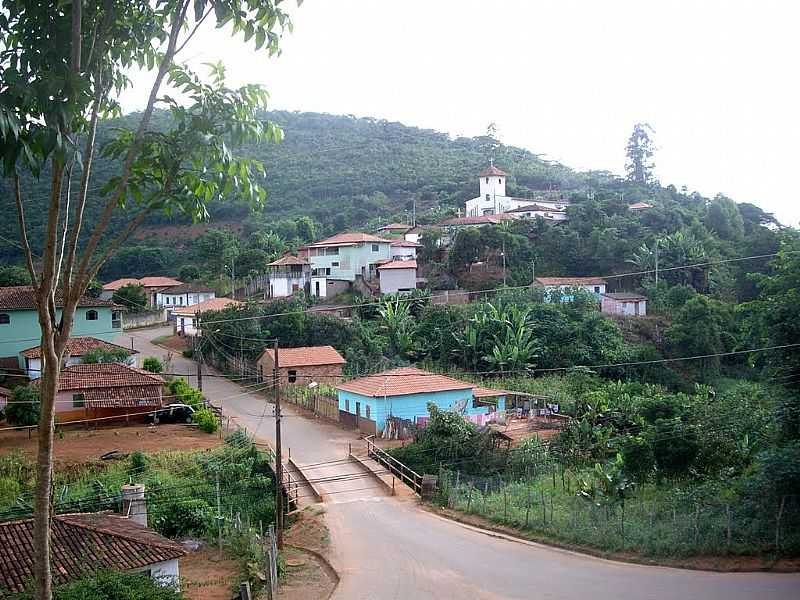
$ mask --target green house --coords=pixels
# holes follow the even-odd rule
[[[13,357],[18,361],[20,368],[25,368],[19,353],[36,345],[40,342],[41,334],[35,303],[33,289],[29,286],[0,287],[0,359]],[[110,342],[122,332],[122,323],[120,310],[113,305],[112,301],[85,297],[80,300],[75,315],[71,336],[76,337],[88,336]],[[57,294],[56,303],[60,305],[60,299]]]

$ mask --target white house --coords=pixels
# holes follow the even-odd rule
[[[606,287],[607,283],[603,278],[597,277],[537,277],[535,282],[544,287],[547,292],[557,292],[563,296],[568,293],[571,289],[581,288],[600,297],[601,295],[606,293]]]
[[[317,297],[332,297],[348,290],[355,285],[369,288],[371,294],[377,290],[372,281],[377,275],[377,265],[391,260],[391,241],[370,234],[357,232],[358,233],[342,233],[307,246],[308,254],[311,265],[311,295]]]
[[[136,366],[136,357],[137,351],[95,338],[86,336],[67,339],[63,360],[63,366],[70,366],[83,363],[83,356],[96,349],[102,349],[122,356],[127,355],[125,359],[121,361],[130,366]],[[42,370],[41,351],[40,346],[35,346],[24,350],[19,354],[29,379],[38,379],[41,375]]]
[[[380,291],[383,294],[402,292],[409,292],[416,289],[417,275],[417,265],[416,260],[393,260],[393,261],[382,264],[377,267]]]
[[[311,279],[311,264],[306,260],[290,255],[286,255],[276,260],[267,264],[269,285],[268,297],[273,298],[287,297],[299,291],[307,292]]]
[[[533,218],[540,217],[548,221],[559,222],[568,220],[568,216],[565,210],[560,210],[536,203],[532,203],[507,211],[507,214],[512,214],[528,218]]]
[[[421,245],[421,244],[404,240],[398,240],[391,243],[391,256],[393,260],[415,260],[417,257],[417,250]]]
[[[238,306],[242,304],[235,300],[228,298],[214,298],[212,299],[186,307],[178,307],[174,309],[173,313],[175,317],[175,333],[179,335],[194,336],[199,334],[198,327],[198,315],[203,312],[218,311],[231,306]]]
[[[521,207],[532,204],[534,200],[530,199],[506,196],[506,184],[507,174],[493,164],[479,173],[479,196],[465,202],[466,216],[471,217],[486,215],[495,215],[508,212]],[[561,211],[568,205],[567,201],[540,199],[536,198],[535,202],[543,207],[557,211]]]
[[[646,316],[646,308],[647,298],[639,294],[631,293],[620,292],[616,293],[607,293],[601,294],[601,311],[606,314],[613,314],[627,316]]]
[[[156,302],[157,306],[166,308],[170,311],[176,307],[181,306],[189,306],[201,303],[215,298],[215,290],[197,283],[184,283],[179,285],[170,287],[160,291],[156,295]]]

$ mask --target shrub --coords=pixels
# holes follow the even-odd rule
[[[106,363],[123,362],[129,357],[130,353],[125,348],[115,348],[111,350],[107,350],[104,348],[95,348],[83,355],[82,362],[85,363]]]
[[[199,499],[187,500],[179,498],[166,500],[158,505],[157,512],[154,516],[154,526],[161,534],[171,538],[195,535],[205,535],[212,518],[211,506],[205,500]]]
[[[148,576],[141,574],[124,573],[109,571],[102,571],[84,579],[78,580],[62,586],[57,587],[54,591],[54,600],[128,600],[134,598],[138,600],[181,600],[186,597],[173,587],[163,586]]]
[[[8,423],[12,425],[27,426],[31,426],[38,423],[40,410],[40,396],[38,387],[32,386],[18,386],[13,391],[11,401],[7,404],[5,413]]]
[[[134,451],[130,456],[130,461],[129,472],[131,475],[135,475],[143,473],[147,467],[147,457],[143,453],[139,451]]]
[[[190,405],[197,410],[204,405],[204,398],[202,392],[188,384],[185,380],[179,378],[171,381],[169,385],[170,394],[176,398],[172,401]]]
[[[156,357],[145,357],[142,364],[142,368],[147,371],[154,373],[159,373],[163,372],[163,363]]]
[[[195,412],[193,418],[194,422],[199,426],[202,431],[210,434],[216,432],[219,427],[219,420],[216,415],[206,408],[204,408]]]

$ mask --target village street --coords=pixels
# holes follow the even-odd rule
[[[358,468],[348,461],[317,464],[346,458],[349,442],[363,454],[363,444],[356,435],[323,421],[304,416],[291,405],[284,408],[283,445],[299,465],[317,465],[307,470],[310,478],[356,474],[354,479],[320,484],[332,539],[331,562],[342,578],[334,599],[435,598],[516,598],[576,599],[580,598],[706,600],[772,600],[796,598],[800,583],[800,575],[760,573],[725,574],[633,565],[607,561],[539,545],[506,540],[446,520],[419,509],[413,500],[388,497],[373,478],[358,477]],[[275,428],[272,404],[267,404],[263,393],[249,392],[235,383],[219,377],[207,377],[203,379],[204,394],[256,438],[274,444]],[[150,343],[152,339],[171,332],[170,327],[126,332],[117,342],[128,347],[132,336],[135,349],[143,354],[163,357],[167,351]],[[195,373],[195,363],[174,352],[171,370],[180,373]]]

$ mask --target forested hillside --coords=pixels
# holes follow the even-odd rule
[[[310,113],[273,112],[266,115],[285,130],[283,143],[242,149],[266,164],[267,205],[255,214],[244,204],[233,199],[212,204],[208,223],[191,229],[180,215],[152,217],[141,231],[100,274],[105,278],[176,273],[181,265],[197,265],[208,280],[222,276],[224,256],[236,256],[240,276],[258,269],[263,260],[308,239],[350,229],[371,227],[388,220],[404,220],[415,199],[419,223],[432,223],[463,206],[463,202],[477,194],[476,174],[491,158],[509,174],[508,193],[531,198],[536,190],[560,190],[573,201],[568,224],[555,225],[536,221],[513,225],[501,234],[497,230],[472,231],[459,239],[449,257],[429,256],[442,267],[433,271],[433,281],[447,285],[484,286],[487,282],[463,272],[474,258],[495,264],[504,242],[510,283],[528,283],[533,261],[540,275],[604,274],[648,268],[654,263],[654,241],[659,240],[663,268],[690,262],[771,253],[778,248],[778,236],[767,226],[775,221],[753,205],[737,205],[725,197],[712,200],[652,182],[638,184],[601,172],[580,173],[543,159],[529,151],[503,145],[490,136],[452,139],[444,134],[380,120]],[[741,267],[677,273],[675,279],[728,297],[749,295],[745,274],[755,266],[749,263]],[[35,207],[41,206],[47,173],[39,183],[29,179],[23,182],[29,227],[34,247],[40,238],[45,215]],[[0,261],[19,263],[17,220],[9,218],[0,222]],[[96,181],[104,181],[119,168],[112,160],[102,157],[95,160]],[[110,139],[116,128],[132,126],[132,116],[104,123],[100,133],[101,143]],[[94,186],[86,214],[87,226],[97,219],[101,190]],[[634,214],[626,208],[630,203],[647,200],[654,208]],[[13,196],[9,180],[1,180],[0,194],[9,200]]]

